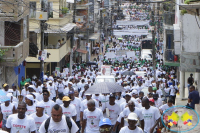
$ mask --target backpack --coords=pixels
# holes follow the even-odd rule
[[[69,129],[69,133],[71,133],[72,124],[71,120],[69,116],[66,116],[66,122]],[[49,128],[50,118],[52,117],[49,117],[45,122],[44,128],[45,126],[46,133],[48,133],[48,126]]]

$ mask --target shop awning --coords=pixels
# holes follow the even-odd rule
[[[52,29],[48,29],[43,32],[45,33],[66,33],[60,30]],[[39,30],[41,29],[37,29],[33,32],[38,33],[42,32]]]
[[[80,53],[86,54],[88,51],[87,50],[77,49],[76,51]]]
[[[67,3],[74,3],[74,0],[66,0]]]
[[[67,24],[60,29],[60,30],[64,32],[68,32],[73,29],[73,28],[77,25],[73,23],[69,23]]]
[[[95,33],[93,34],[88,38],[91,40],[98,40],[100,36],[100,34],[99,33]]]

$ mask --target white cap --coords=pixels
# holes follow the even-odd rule
[[[53,83],[50,79],[49,83]]]
[[[84,94],[87,96],[91,96],[93,94]]]
[[[13,89],[8,89],[8,93],[13,93]]]
[[[69,82],[67,83],[73,85],[73,83],[71,82]]]
[[[11,93],[7,93],[7,95],[6,95],[9,99],[10,101],[12,96],[13,98],[13,94]]]
[[[131,96],[131,94],[130,93],[126,93],[125,96],[127,95]]]
[[[130,113],[128,116],[128,120],[134,120],[138,121],[138,117],[136,113]]]
[[[133,90],[132,92],[132,96],[134,94],[138,94],[137,90]]]
[[[45,108],[45,104],[42,102],[37,102],[36,107],[38,107]]]
[[[31,95],[26,95],[26,98],[32,101],[34,101],[34,97]]]

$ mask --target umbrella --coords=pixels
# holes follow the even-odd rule
[[[0,101],[6,101],[10,100],[6,95],[6,93],[4,91],[0,90]]]
[[[97,83],[90,87],[89,88],[85,93],[86,94],[94,94],[107,93],[122,92],[124,91],[124,88],[116,83],[112,82],[99,82],[101,83]]]
[[[129,76],[135,75],[135,73],[131,71],[126,71],[121,74],[123,75],[131,75]]]
[[[123,40],[123,38],[118,38],[118,40]]]

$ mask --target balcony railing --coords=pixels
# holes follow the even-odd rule
[[[0,63],[0,65],[7,66],[17,66],[23,61],[24,61],[27,56],[28,56],[29,52],[29,39],[27,39],[25,40],[23,41],[25,42],[21,42],[15,46],[1,46],[0,48],[3,50],[8,50],[5,53],[5,54],[2,59],[3,59]]]
[[[170,62],[175,62],[179,63],[180,62],[180,58],[177,54],[176,56],[175,53],[174,49],[169,49],[165,50],[165,56],[164,54],[165,61]]]
[[[162,15],[164,15],[164,24],[169,25],[173,25],[175,22],[175,13],[166,12]]]
[[[0,15],[0,21],[18,21],[22,18],[23,18],[29,14],[29,6],[26,5],[29,5],[29,0],[22,0],[24,1],[20,0],[19,1],[13,0],[6,0],[4,1],[0,1],[0,8],[1,6]]]

